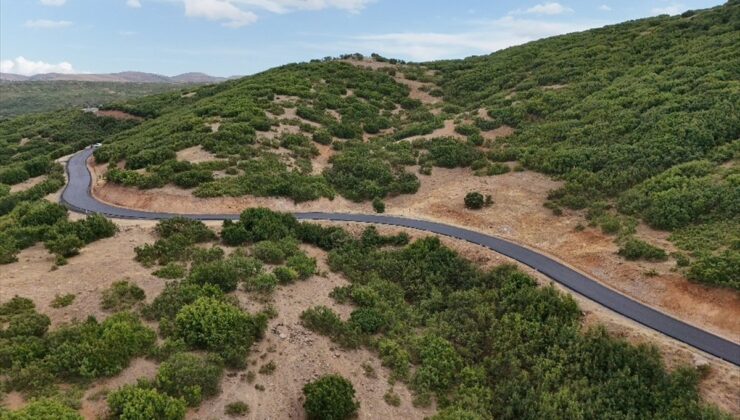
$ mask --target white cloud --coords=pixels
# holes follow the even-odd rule
[[[45,19],[39,19],[35,20],[30,20],[26,21],[24,26],[30,28],[51,29],[55,29],[68,27],[72,25],[73,23],[69,21],[62,20],[56,21]]]
[[[204,18],[214,21],[225,21],[224,26],[236,28],[250,24],[256,21],[258,16],[251,10],[258,9],[273,13],[281,14],[299,11],[315,11],[327,9],[334,9],[346,11],[352,13],[358,13],[368,4],[377,0],[182,0],[185,6],[186,16]],[[127,0],[127,4],[133,3],[140,4],[140,0]]]
[[[665,7],[657,7],[652,9],[651,12],[652,14],[659,15],[663,14],[674,15],[681,13],[685,8],[685,6],[681,4],[675,3]]]
[[[28,60],[21,56],[20,56],[13,60],[4,60],[0,61],[0,72],[20,74],[25,76],[29,76],[42,73],[59,73],[68,74],[77,73],[69,62],[61,62],[57,64],[53,64],[40,61],[34,61]]]
[[[127,6],[133,8],[141,8],[141,4],[140,0],[127,0],[126,3]]]
[[[212,21],[225,21],[222,26],[236,28],[253,23],[257,20],[257,15],[250,11],[243,11],[227,0],[185,0],[185,15],[191,17],[202,17]]]
[[[327,9],[335,9],[348,11],[354,13],[361,11],[366,5],[376,0],[230,0],[234,3],[257,7],[275,13],[286,13],[294,11],[308,10],[311,11]]]
[[[65,4],[66,2],[66,0],[40,0],[41,3],[46,6],[61,6]]]
[[[549,3],[538,4],[530,8],[526,9],[524,13],[533,14],[556,15],[568,12],[572,12],[573,10],[560,4],[556,2],[547,2]]]
[[[583,30],[599,25],[596,24],[580,24],[545,22],[538,20],[521,19],[509,16],[494,20],[472,22],[474,29],[468,32],[454,33],[417,33],[411,32],[361,35],[331,44],[317,44],[308,46],[323,53],[334,54],[340,52],[357,51],[365,53],[376,52],[382,55],[420,61],[454,58],[474,54],[484,54],[544,37]]]
[[[605,4],[603,4],[599,6],[598,9],[602,11],[612,11],[612,8],[609,6]]]

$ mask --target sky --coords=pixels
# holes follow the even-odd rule
[[[710,7],[724,3],[717,0],[577,0],[542,1],[468,0],[0,0],[0,71],[29,75],[49,72],[72,73],[104,73],[133,70],[170,75],[196,71],[218,76],[247,75],[283,64],[355,52],[368,55],[373,52],[410,61],[424,61],[480,55],[545,37],[661,14],[678,14],[686,10]]]

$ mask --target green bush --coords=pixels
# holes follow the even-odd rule
[[[4,420],[81,420],[84,418],[75,410],[55,399],[38,399],[30,402],[20,410],[4,412],[0,407],[0,417]]]
[[[58,204],[43,201],[31,207],[29,211],[20,217],[20,224],[23,226],[33,226],[52,225],[62,219],[66,218],[67,214],[67,209]]]
[[[290,268],[281,266],[274,269],[272,273],[277,279],[280,284],[287,284],[292,283],[297,280],[299,276],[297,272]]]
[[[706,255],[699,258],[691,265],[686,276],[691,280],[709,284],[713,284],[732,288],[736,290],[740,290],[740,253],[736,250],[727,250],[717,255]]]
[[[84,246],[84,242],[79,238],[71,233],[67,235],[61,236],[48,240],[44,243],[45,247],[51,252],[61,257],[68,258],[79,254],[80,248]]]
[[[57,294],[50,304],[51,307],[56,308],[60,308],[65,307],[71,305],[77,295],[73,294],[69,294],[59,295]]]
[[[130,385],[126,385],[108,394],[107,399],[110,415],[114,419],[128,420],[143,419],[164,419],[173,420],[184,419],[187,408],[184,399],[170,397],[160,393],[153,389],[146,389]]]
[[[213,298],[203,297],[181,309],[175,318],[175,335],[182,338],[191,348],[213,351],[221,354],[228,364],[237,366],[243,363],[243,359],[254,341],[261,337],[266,327],[266,319],[263,315],[253,316],[230,304]]]
[[[181,308],[194,302],[201,297],[208,297],[218,299],[224,299],[224,292],[217,286],[210,284],[196,284],[178,281],[167,283],[163,291],[155,298],[151,304],[147,305],[142,308],[142,313],[144,317],[151,320],[174,319]]]
[[[273,241],[262,241],[255,244],[253,250],[254,256],[263,262],[270,264],[279,264],[285,261],[286,255],[284,249],[279,242]]]
[[[448,389],[455,381],[458,374],[463,367],[463,361],[450,342],[440,337],[432,335],[429,335],[422,338],[418,345],[418,349],[420,365],[415,374],[413,380],[414,387],[418,390],[423,391],[431,390],[440,392]]]
[[[229,416],[235,417],[239,416],[243,416],[249,413],[250,411],[249,405],[247,403],[240,401],[236,401],[226,405],[225,408],[224,413]]]
[[[373,308],[360,308],[353,311],[350,315],[349,324],[356,327],[365,334],[376,334],[384,327],[387,321],[385,319],[381,311]]]
[[[477,192],[471,192],[466,194],[464,201],[465,207],[471,209],[482,209],[485,203],[485,198],[481,193]]]
[[[194,220],[179,216],[173,218],[160,221],[155,228],[156,233],[162,238],[169,238],[174,235],[179,234],[183,236],[193,243],[198,243],[211,241],[216,239],[216,234],[206,226],[203,222]]]
[[[317,270],[317,264],[316,259],[308,256],[301,252],[294,255],[290,257],[286,260],[286,266],[291,269],[295,271],[300,279],[306,279],[315,274]]]
[[[227,292],[235,290],[240,279],[239,272],[235,266],[228,261],[224,260],[220,260],[199,264],[192,269],[187,280],[193,283],[202,285],[209,284],[219,287],[222,291]]]
[[[338,375],[326,375],[313,382],[309,383],[304,386],[303,391],[305,398],[304,407],[308,419],[335,420],[343,420],[349,418],[355,414],[359,407],[359,403],[355,398],[355,391],[350,381]]]
[[[173,397],[183,398],[189,406],[195,407],[200,405],[201,401],[217,395],[220,391],[220,383],[223,372],[220,358],[198,355],[187,353],[179,353],[174,355],[160,365],[155,381],[157,390]]]
[[[166,279],[177,279],[182,278],[186,275],[186,271],[185,267],[179,264],[171,262],[159,269],[153,272],[155,276]]]
[[[120,311],[129,309],[145,299],[145,291],[135,284],[128,281],[123,280],[115,282],[107,289],[102,292],[101,305],[102,309],[109,311]]]
[[[629,260],[635,260],[642,259],[650,261],[664,261],[668,258],[668,254],[664,250],[639,239],[633,238],[629,238],[619,249],[618,254]]]
[[[275,274],[271,273],[263,273],[252,277],[248,279],[245,283],[245,290],[250,291],[267,294],[272,293],[277,286],[279,280]]]
[[[382,199],[376,197],[376,198],[373,199],[372,204],[373,208],[376,213],[384,213],[385,211],[385,204],[382,200]]]

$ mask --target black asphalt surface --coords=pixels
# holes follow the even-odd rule
[[[417,229],[463,240],[488,248],[533,268],[575,292],[599,304],[646,326],[705,352],[740,366],[740,345],[683,322],[631,299],[552,259],[527,248],[496,237],[466,229],[429,221],[410,219],[396,216],[338,213],[309,212],[294,214],[298,219],[383,224]],[[112,206],[98,201],[92,197],[90,191],[92,179],[85,162],[92,153],[93,149],[86,149],[72,156],[67,167],[69,181],[62,195],[62,204],[75,211],[83,213],[99,213],[114,218],[158,220],[181,216],[199,220],[215,220],[238,219],[238,214],[182,214],[140,211]]]

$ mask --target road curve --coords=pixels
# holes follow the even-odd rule
[[[294,214],[300,220],[320,220],[382,224],[416,229],[467,241],[490,249],[531,267],[579,294],[630,319],[705,352],[740,366],[740,345],[674,318],[631,299],[550,258],[530,249],[496,237],[466,229],[429,221],[411,219],[395,216],[340,213],[308,212]],[[72,156],[67,165],[69,181],[62,194],[61,203],[70,209],[83,213],[99,213],[114,218],[158,220],[181,216],[199,220],[215,220],[238,219],[238,214],[182,214],[142,211],[112,206],[97,200],[91,195],[92,177],[85,163],[94,150],[86,149]]]

